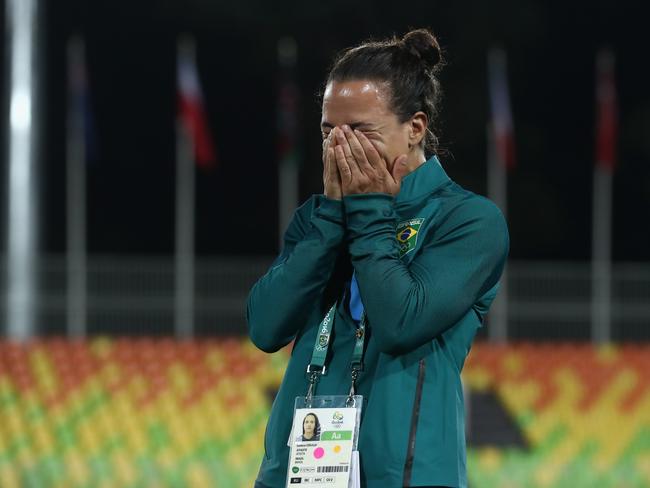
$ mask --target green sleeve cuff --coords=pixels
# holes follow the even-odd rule
[[[319,218],[338,224],[343,225],[344,221],[344,217],[343,202],[340,200],[329,199],[323,195],[315,195],[314,212],[314,217]]]
[[[379,250],[391,254],[398,251],[394,235],[397,216],[394,210],[394,197],[388,194],[378,193],[371,193],[345,196],[343,200],[347,222],[348,236],[350,240],[350,252],[353,258],[362,258]]]

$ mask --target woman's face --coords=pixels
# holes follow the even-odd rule
[[[316,427],[316,420],[314,415],[307,415],[304,420],[303,423],[303,428],[304,434],[309,435],[313,435]]]
[[[354,80],[341,82],[333,81],[327,84],[324,95],[322,109],[321,129],[324,139],[328,136],[332,128],[336,126],[340,127],[345,124],[364,133],[369,140],[373,143],[381,155],[387,160],[390,171],[396,158],[401,155],[409,153],[409,143],[412,137],[411,122],[400,123],[397,115],[392,112],[389,105],[388,89],[380,83],[367,80]]]

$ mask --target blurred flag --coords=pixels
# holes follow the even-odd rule
[[[195,51],[189,41],[182,41],[178,49],[177,74],[178,100],[178,112],[181,120],[192,140],[194,155],[197,166],[204,168],[210,168],[216,166],[216,154],[207,119],[195,58]]]
[[[491,122],[497,159],[499,163],[511,170],[515,165],[515,149],[512,116],[510,103],[507,73],[507,60],[505,51],[501,48],[491,48],[488,54],[488,76],[491,110]]]
[[[615,64],[615,58],[611,50],[605,49],[599,52],[597,62],[597,85],[596,92],[597,114],[596,139],[596,164],[610,171],[614,169],[616,161],[616,146],[618,130],[618,112],[614,70]]]

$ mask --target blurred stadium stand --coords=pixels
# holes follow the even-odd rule
[[[167,339],[97,339],[90,342],[75,342],[58,339],[34,341],[25,345],[0,341],[0,444],[0,484],[3,488],[33,486],[51,487],[112,486],[228,487],[250,486],[259,464],[268,409],[266,389],[277,386],[283,372],[284,356],[267,357],[242,340],[207,340],[184,342]]]
[[[261,354],[247,340],[230,338],[178,341],[167,338],[108,338],[72,342],[55,338],[20,344],[0,341],[0,474],[0,487],[44,486],[79,487],[91,486],[250,487],[263,452],[265,426],[269,410],[268,396],[279,386],[288,357],[288,348],[273,355]],[[595,346],[585,343],[519,342],[501,346],[480,342],[473,349],[463,375],[469,390],[469,472],[471,487],[645,487],[650,483],[650,345]],[[480,419],[498,408],[516,439],[501,435],[493,443],[477,441],[495,426]]]
[[[549,486],[568,487],[635,487],[650,486],[650,345],[596,346],[585,343],[542,343],[523,342],[499,346],[479,343],[471,353],[463,374],[465,383],[471,391],[494,391],[507,413],[524,436],[526,448],[507,445],[482,445],[469,450],[469,472],[472,486],[517,487]],[[474,400],[481,396],[470,396],[472,414],[469,421],[481,415],[481,404]],[[470,429],[470,447],[472,437],[481,435]],[[471,428],[476,429],[481,425],[475,420]]]
[[[88,263],[88,340],[66,340],[66,267],[62,257],[47,257],[38,262],[38,336],[23,343],[0,339],[0,487],[243,487],[250,487],[263,453],[265,423],[288,358],[288,348],[271,356],[256,350],[245,337],[245,298],[252,283],[269,267],[272,257],[198,259],[196,263],[195,339],[174,340],[174,262],[167,257],[92,257]],[[614,264],[612,344],[599,346],[590,342],[590,266],[583,262],[509,262],[508,344],[485,342],[487,326],[481,331],[463,372],[467,395],[468,472],[471,487],[650,487],[650,270],[648,265]]]

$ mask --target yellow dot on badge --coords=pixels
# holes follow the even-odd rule
[[[333,451],[336,453],[339,453],[341,450],[342,449],[340,445],[337,445],[333,447]]]

